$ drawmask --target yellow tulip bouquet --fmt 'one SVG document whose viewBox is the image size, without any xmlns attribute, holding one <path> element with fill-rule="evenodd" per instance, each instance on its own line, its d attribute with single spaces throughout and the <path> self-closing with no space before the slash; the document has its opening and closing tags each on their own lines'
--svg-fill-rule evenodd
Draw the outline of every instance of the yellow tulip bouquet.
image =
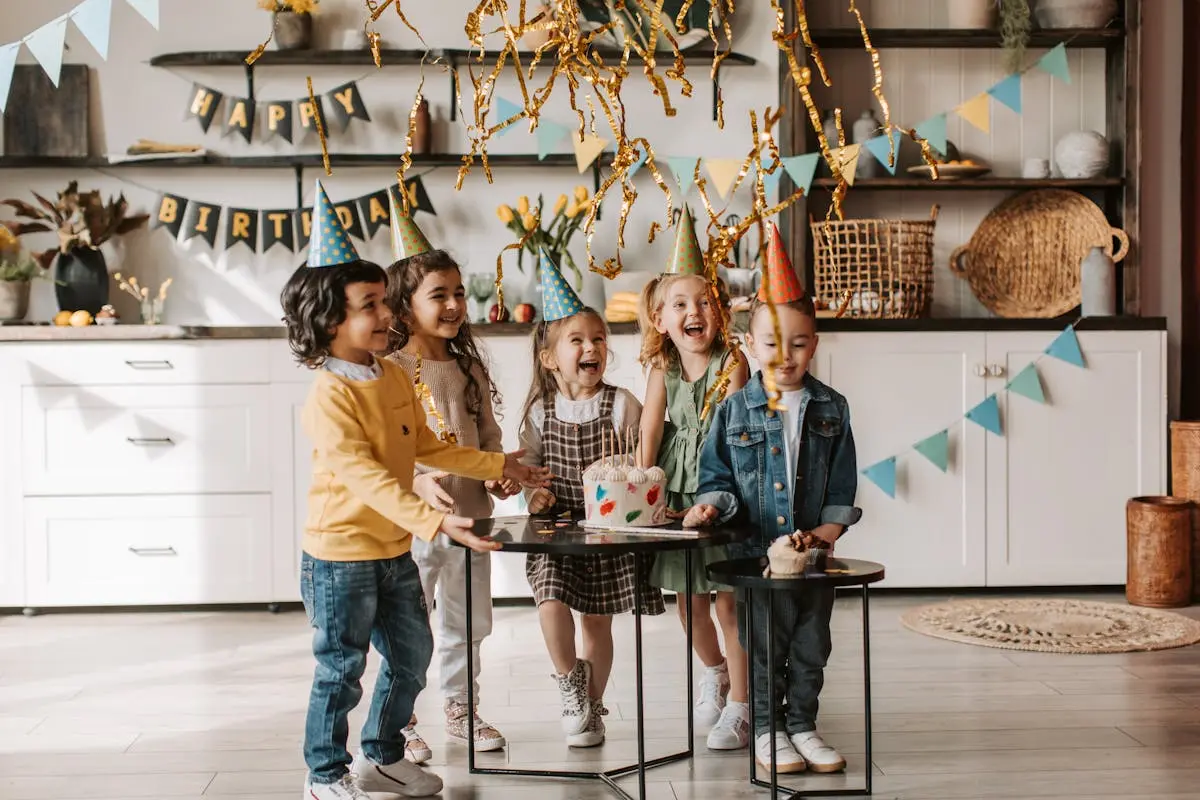
<svg viewBox="0 0 1200 800">
<path fill-rule="evenodd" d="M 532 253 L 535 271 L 540 263 L 540 251 L 544 248 L 561 269 L 568 266 L 574 274 L 576 287 L 583 276 L 568 249 L 570 239 L 579 229 L 585 220 L 592 201 L 585 186 L 581 185 L 574 188 L 573 196 L 560 195 L 554 204 L 553 213 L 548 224 L 544 224 L 543 210 L 544 204 L 542 195 L 538 194 L 536 206 L 531 206 L 528 196 L 521 196 L 515 206 L 505 204 L 497 207 L 497 216 L 519 239 L 525 237 L 527 232 L 534 231 L 518 254 L 518 268 L 524 273 L 523 262 L 524 251 Z"/>
</svg>

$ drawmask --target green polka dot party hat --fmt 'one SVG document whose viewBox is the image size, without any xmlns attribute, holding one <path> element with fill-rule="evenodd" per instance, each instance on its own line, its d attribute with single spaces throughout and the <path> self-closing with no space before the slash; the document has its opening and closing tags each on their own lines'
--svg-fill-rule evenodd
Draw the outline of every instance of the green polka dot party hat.
<svg viewBox="0 0 1200 800">
<path fill-rule="evenodd" d="M 394 186 L 389 192 L 390 207 L 389 212 L 390 219 L 393 256 L 395 260 L 403 260 L 419 254 L 429 252 L 433 249 L 427 239 L 409 214 L 405 213 L 398 199 L 397 191 Z"/>
<path fill-rule="evenodd" d="M 543 319 L 548 322 L 564 319 L 584 311 L 586 307 L 565 279 L 559 268 L 543 248 L 540 257 L 540 281 L 542 289 Z"/>
<path fill-rule="evenodd" d="M 784 304 L 797 301 L 805 297 L 805 291 L 786 251 L 778 228 L 773 221 L 768 223 L 767 259 L 761 284 L 759 288 L 758 299 L 763 302 L 770 300 L 777 304 Z"/>
<path fill-rule="evenodd" d="M 312 213 L 311 233 L 307 266 L 313 268 L 332 267 L 351 263 L 359 260 L 359 256 L 338 216 L 319 179 L 316 182 L 316 196 Z"/>
<path fill-rule="evenodd" d="M 670 262 L 665 274 L 705 276 L 706 272 L 703 255 L 696 235 L 694 219 L 689 206 L 685 204 L 682 209 Z"/>
</svg>

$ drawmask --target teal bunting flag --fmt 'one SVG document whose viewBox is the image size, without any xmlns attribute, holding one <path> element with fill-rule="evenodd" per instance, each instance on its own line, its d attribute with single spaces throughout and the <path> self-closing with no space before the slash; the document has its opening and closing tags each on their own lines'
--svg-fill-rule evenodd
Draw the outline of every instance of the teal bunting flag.
<svg viewBox="0 0 1200 800">
<path fill-rule="evenodd" d="M 1011 74 L 988 90 L 989 95 L 1019 115 L 1022 111 L 1021 74 Z"/>
<path fill-rule="evenodd" d="M 1003 436 L 1002 427 L 997 396 L 993 394 L 988 396 L 985 400 L 967 412 L 965 417 L 969 420 L 998 436 Z"/>
<path fill-rule="evenodd" d="M 807 196 L 820 158 L 820 153 L 808 153 L 801 155 L 781 158 L 781 163 L 795 186 Z"/>
<path fill-rule="evenodd" d="M 896 130 L 892 130 L 889 135 L 883 135 L 871 138 L 865 142 L 866 149 L 894 176 L 896 165 L 899 160 L 900 132 Z M 889 164 L 889 153 L 894 155 L 893 161 Z M 889 141 L 895 145 L 889 144 Z"/>
<path fill-rule="evenodd" d="M 781 164 L 775 161 L 776 167 L 773 173 L 767 171 L 771 165 L 763 164 L 762 177 L 765 191 L 772 192 L 776 190 L 780 182 L 785 171 Z"/>
<path fill-rule="evenodd" d="M 1045 354 L 1081 368 L 1086 366 L 1073 325 L 1063 331 L 1045 350 Z"/>
<path fill-rule="evenodd" d="M 497 96 L 496 114 L 498 123 L 502 123 L 516 115 L 522 113 L 523 107 L 502 97 Z M 499 135 L 503 135 L 515 129 L 516 121 L 502 128 Z"/>
<path fill-rule="evenodd" d="M 1068 84 L 1072 83 L 1071 79 L 1065 43 L 1060 43 L 1040 57 L 1036 65 L 1040 69 Z"/>
<path fill-rule="evenodd" d="M 1040 377 L 1035 364 L 1031 362 L 1014 377 L 1006 386 L 1009 391 L 1032 400 L 1040 404 L 1045 404 L 1045 396 Z"/>
<path fill-rule="evenodd" d="M 893 456 L 870 466 L 861 471 L 863 475 L 891 498 L 896 498 L 896 457 Z"/>
<path fill-rule="evenodd" d="M 923 139 L 927 140 L 931 148 L 944 156 L 947 152 L 948 147 L 947 134 L 947 121 L 946 114 L 942 113 L 926 120 L 915 127 L 916 134 Z"/>
<path fill-rule="evenodd" d="M 667 158 L 668 165 L 676 179 L 679 189 L 686 195 L 694 184 L 695 169 L 699 162 L 699 158 L 684 156 L 672 156 Z"/>
<path fill-rule="evenodd" d="M 634 145 L 638 155 L 637 159 L 633 162 L 628 171 L 627 176 L 631 181 L 645 163 L 648 156 L 647 152 L 642 145 Z"/>
<path fill-rule="evenodd" d="M 536 135 L 539 160 L 543 160 L 555 150 L 570 133 L 570 128 L 542 118 L 536 131 Z"/>
<path fill-rule="evenodd" d="M 924 456 L 942 472 L 946 472 L 948 468 L 948 457 L 949 453 L 948 440 L 948 430 L 943 430 L 914 444 L 913 449 Z"/>
</svg>

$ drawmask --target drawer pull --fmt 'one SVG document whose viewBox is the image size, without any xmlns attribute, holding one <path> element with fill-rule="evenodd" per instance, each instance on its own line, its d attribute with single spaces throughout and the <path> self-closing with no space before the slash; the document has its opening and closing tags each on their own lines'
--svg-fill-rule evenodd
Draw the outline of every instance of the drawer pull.
<svg viewBox="0 0 1200 800">
<path fill-rule="evenodd" d="M 137 547 L 131 546 L 127 549 L 136 555 L 145 557 L 158 556 L 176 556 L 177 552 L 172 546 L 164 547 Z"/>
<path fill-rule="evenodd" d="M 172 446 L 176 443 L 169 437 L 126 437 L 127 442 L 136 446 Z"/>
<path fill-rule="evenodd" d="M 131 368 L 139 370 L 169 370 L 174 368 L 172 363 L 167 360 L 126 360 L 125 363 Z"/>
</svg>

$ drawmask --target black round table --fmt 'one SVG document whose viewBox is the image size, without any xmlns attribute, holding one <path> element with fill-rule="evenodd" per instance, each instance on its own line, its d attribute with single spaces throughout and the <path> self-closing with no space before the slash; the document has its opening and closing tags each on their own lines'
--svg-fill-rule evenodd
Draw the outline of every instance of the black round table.
<svg viewBox="0 0 1200 800">
<path fill-rule="evenodd" d="M 727 544 L 745 538 L 746 532 L 728 528 L 682 529 L 678 522 L 657 528 L 610 529 L 585 527 L 579 519 L 566 516 L 512 516 L 476 520 L 473 532 L 501 544 L 500 552 L 541 553 L 556 555 L 607 555 L 648 554 L 675 550 L 684 552 L 687 581 L 687 595 L 691 595 L 692 553 L 703 548 Z M 636 764 L 602 771 L 574 771 L 476 767 L 474 744 L 474 714 L 468 715 L 468 769 L 471 774 L 495 774 L 600 780 L 621 797 L 634 800 L 634 796 L 617 784 L 616 780 L 636 772 L 638 776 L 639 800 L 646 798 L 645 774 L 647 769 L 691 758 L 694 754 L 692 635 L 691 604 L 685 601 L 687 696 L 687 750 L 646 761 L 645 751 L 643 666 L 641 606 L 640 600 L 635 603 L 634 613 L 638 759 Z M 467 642 L 473 641 L 471 560 L 465 559 Z M 467 646 L 468 708 L 475 706 L 473 648 Z M 636 585 L 646 579 L 640 559 L 634 559 Z"/>
<path fill-rule="evenodd" d="M 778 786 L 777 759 L 774 744 L 776 732 L 776 716 L 773 708 L 769 718 L 771 743 L 770 783 L 756 778 L 755 738 L 752 725 L 750 751 L 750 781 L 754 785 L 771 789 L 771 799 L 775 800 L 781 787 L 788 792 L 792 800 L 800 800 L 804 797 L 833 796 L 868 796 L 872 794 L 872 737 L 870 675 L 870 641 L 868 586 L 884 578 L 885 570 L 883 565 L 865 560 L 828 558 L 822 568 L 809 565 L 803 573 L 764 575 L 768 559 L 761 557 L 729 560 L 710 564 L 707 569 L 710 579 L 750 592 L 768 592 L 767 656 L 768 686 L 772 687 L 775 670 L 774 636 L 770 634 L 775 628 L 775 597 L 777 593 L 800 590 L 815 583 L 830 587 L 861 586 L 862 615 L 865 735 L 865 782 L 863 789 L 796 790 Z M 749 675 L 749 704 L 753 718 L 755 684 L 754 677 L 753 602 L 747 602 L 746 646 Z"/>
</svg>

